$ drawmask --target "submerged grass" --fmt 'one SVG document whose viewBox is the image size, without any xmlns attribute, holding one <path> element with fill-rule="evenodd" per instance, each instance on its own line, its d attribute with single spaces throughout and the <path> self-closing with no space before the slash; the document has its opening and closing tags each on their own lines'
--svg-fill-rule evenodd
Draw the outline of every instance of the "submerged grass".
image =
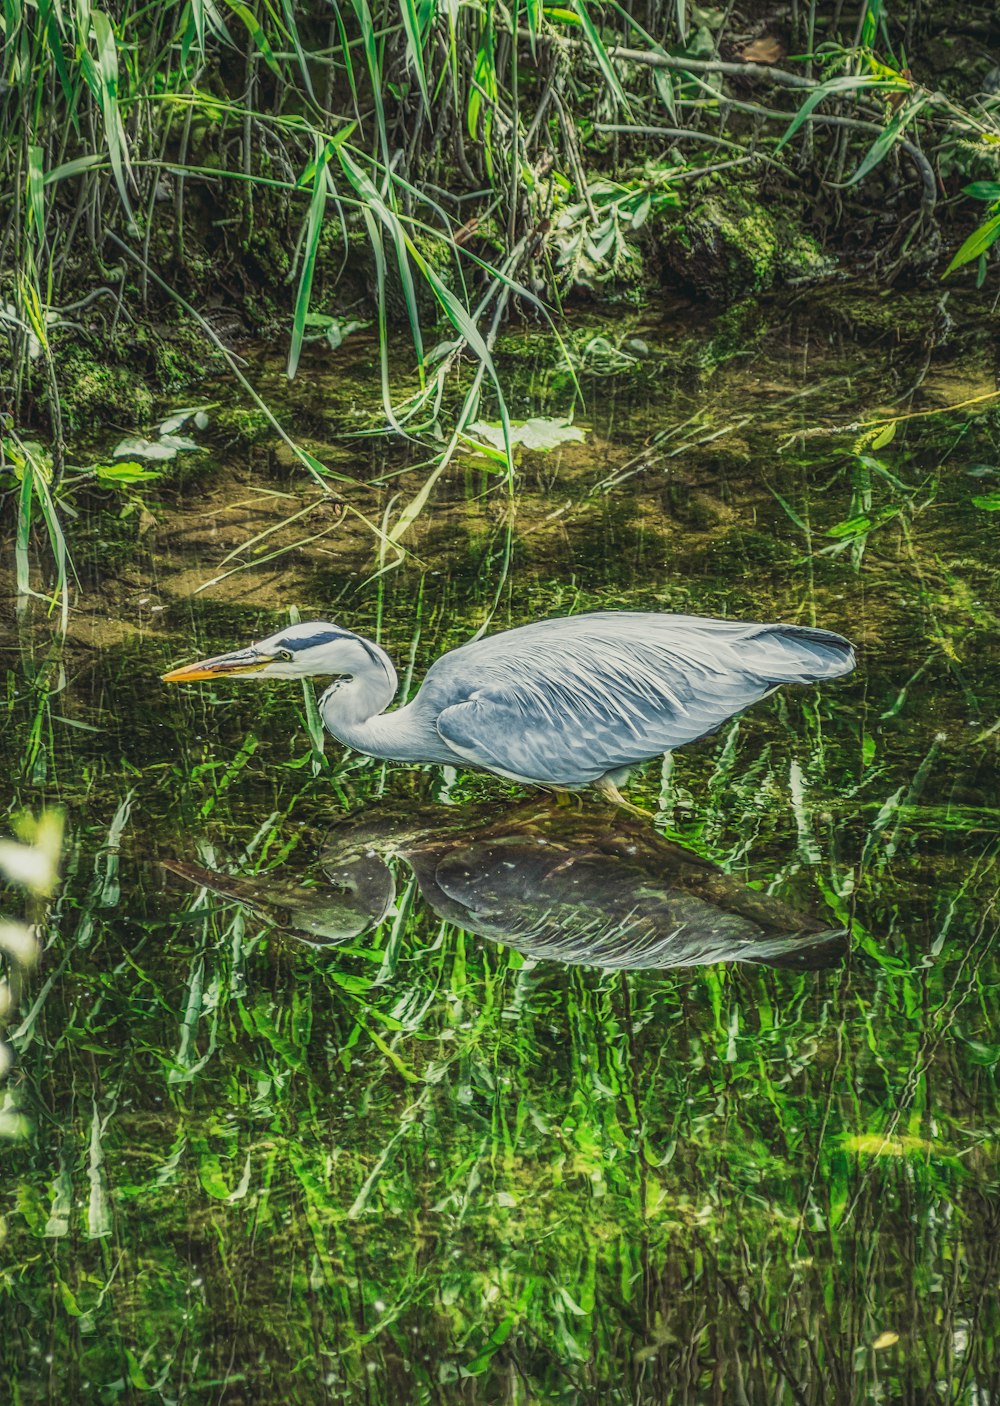
<svg viewBox="0 0 1000 1406">
<path fill-rule="evenodd" d="M 261 1391 L 292 1401 L 434 1401 L 461 1391 L 487 1401 L 519 1381 L 514 1399 L 678 1402 L 707 1396 L 713 1381 L 756 1400 L 866 1402 L 876 1387 L 917 1395 L 932 1376 L 946 1401 L 989 1387 L 1000 1325 L 991 1298 L 997 1107 L 989 1003 L 996 976 L 996 842 L 934 854 L 918 818 L 904 847 L 885 849 L 886 821 L 841 816 L 835 856 L 812 863 L 860 944 L 852 967 L 827 974 L 710 969 L 684 974 L 564 972 L 464 935 L 413 899 L 400 872 L 398 914 L 365 939 L 330 952 L 288 943 L 240 906 L 173 890 L 149 862 L 149 846 L 202 850 L 215 864 L 266 873 L 301 872 L 325 813 L 323 790 L 287 771 L 274 791 L 254 759 L 267 712 L 231 760 L 168 766 L 148 758 L 131 811 L 123 792 L 107 834 L 81 821 L 70 840 L 67 887 L 52 932 L 51 976 L 17 1032 L 21 1077 L 37 1140 L 20 1158 L 5 1343 L 23 1402 L 49 1399 L 30 1344 L 43 1339 L 75 1399 L 102 1401 L 125 1372 L 126 1392 L 239 1400 Z M 822 778 L 852 768 L 850 719 L 822 711 L 803 766 L 813 807 L 837 805 Z M 687 824 L 747 861 L 739 799 L 708 787 Z M 765 755 L 744 787 L 775 798 L 755 819 L 791 840 L 783 779 Z M 754 838 L 750 874 L 771 873 L 772 842 Z M 895 770 L 878 783 L 876 796 L 893 795 Z"/>
<path fill-rule="evenodd" d="M 861 480 L 853 440 L 787 442 L 789 432 L 847 420 L 859 376 L 878 400 L 909 384 L 921 354 L 841 345 L 818 353 L 810 322 L 766 364 L 722 368 L 705 384 L 755 425 L 717 439 L 696 404 L 674 418 L 693 426 L 656 442 L 667 415 L 660 386 L 608 379 L 593 404 L 594 434 L 625 440 L 583 475 L 528 466 L 513 523 L 468 526 L 459 495 L 436 547 L 349 599 L 352 625 L 382 640 L 409 679 L 494 612 L 497 625 L 598 605 L 786 616 L 847 629 L 863 648 L 859 675 L 824 690 L 786 691 L 636 785 L 636 799 L 659 806 L 662 828 L 746 881 L 851 931 L 852 960 L 826 972 L 717 966 L 657 973 L 558 968 L 473 935 L 435 911 L 395 860 L 396 903 L 382 924 L 330 949 L 296 943 L 247 907 L 166 876 L 160 857 L 268 881 L 314 883 L 321 838 L 344 811 L 438 800 L 455 827 L 468 799 L 514 795 L 500 781 L 385 768 L 327 747 L 298 690 L 153 692 L 154 654 L 227 648 L 278 614 L 251 601 L 185 603 L 161 631 L 92 653 L 67 644 L 73 689 L 44 658 L 29 689 L 12 682 L 2 736 L 16 804 L 61 803 L 68 815 L 64 886 L 47 913 L 44 967 L 20 1007 L 15 1078 L 35 1135 L 7 1160 L 3 1372 L 24 1402 L 131 1399 L 366 1403 L 468 1401 L 868 1403 L 875 1399 L 979 1403 L 997 1394 L 998 954 L 996 566 L 983 545 L 978 470 L 996 462 L 992 415 L 913 418 L 871 456 L 885 467 Z M 898 507 L 857 553 L 842 523 Z M 344 557 L 316 583 L 317 603 L 350 589 Z M 792 400 L 808 345 L 824 396 Z M 544 397 L 559 356 L 519 372 Z M 553 482 L 579 516 L 548 524 Z M 492 562 L 505 551 L 511 567 L 499 598 Z M 765 462 L 774 497 L 754 481 Z"/>
</svg>

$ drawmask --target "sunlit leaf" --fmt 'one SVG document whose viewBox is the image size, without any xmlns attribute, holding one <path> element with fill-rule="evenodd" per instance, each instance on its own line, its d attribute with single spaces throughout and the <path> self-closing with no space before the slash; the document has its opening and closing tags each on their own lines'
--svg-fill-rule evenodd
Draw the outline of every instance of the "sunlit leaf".
<svg viewBox="0 0 1000 1406">
<path fill-rule="evenodd" d="M 881 429 L 872 441 L 870 447 L 873 450 L 878 450 L 888 445 L 895 437 L 897 430 L 899 424 L 895 421 L 890 421 Z"/>
<path fill-rule="evenodd" d="M 939 1145 L 925 1138 L 909 1135 L 873 1133 L 846 1135 L 843 1140 L 845 1150 L 864 1156 L 887 1158 L 923 1157 L 945 1151 Z"/>
<path fill-rule="evenodd" d="M 525 449 L 537 452 L 547 452 L 565 443 L 584 442 L 586 435 L 584 430 L 565 419 L 539 417 L 521 422 L 510 422 L 510 442 L 512 446 L 519 445 Z M 469 433 L 476 435 L 495 450 L 502 451 L 504 447 L 504 432 L 502 424 L 494 424 L 478 421 L 469 426 Z"/>
<path fill-rule="evenodd" d="M 138 462 L 126 460 L 115 464 L 99 464 L 94 466 L 93 471 L 99 481 L 113 485 L 125 485 L 141 481 L 156 480 L 162 476 L 159 471 L 145 468 Z"/>
<path fill-rule="evenodd" d="M 959 248 L 946 268 L 942 277 L 946 277 L 956 269 L 980 257 L 1000 238 L 1000 212 L 989 219 L 972 233 Z"/>
</svg>

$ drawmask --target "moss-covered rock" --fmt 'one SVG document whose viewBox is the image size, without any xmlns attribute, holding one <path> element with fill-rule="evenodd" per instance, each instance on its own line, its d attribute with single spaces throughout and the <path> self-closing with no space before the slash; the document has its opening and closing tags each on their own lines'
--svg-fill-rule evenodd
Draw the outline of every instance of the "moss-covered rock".
<svg viewBox="0 0 1000 1406">
<path fill-rule="evenodd" d="M 119 340 L 115 347 L 115 353 L 142 374 L 145 381 L 159 394 L 179 391 L 201 380 L 207 375 L 224 370 L 225 364 L 221 354 L 210 345 L 202 329 L 189 320 L 180 320 L 157 329 L 147 324 L 138 324 L 130 328 L 126 337 Z"/>
<path fill-rule="evenodd" d="M 766 291 L 778 283 L 797 284 L 829 276 L 836 262 L 825 255 L 811 235 L 795 224 L 794 216 L 786 208 L 773 209 L 751 189 L 731 187 L 713 191 L 669 223 L 660 222 L 655 232 L 662 257 L 671 273 L 681 282 L 715 299 L 727 301 Z"/>
<path fill-rule="evenodd" d="M 54 341 L 53 350 L 64 430 L 70 432 L 86 431 L 108 425 L 131 427 L 147 424 L 153 416 L 155 396 L 179 392 L 213 370 L 213 355 L 202 333 L 190 323 L 181 322 L 159 330 L 148 324 L 135 323 L 119 329 L 111 339 L 101 342 L 99 332 L 73 330 Z M 46 384 L 39 385 L 39 404 L 44 407 L 49 392 Z"/>
<path fill-rule="evenodd" d="M 87 344 L 75 343 L 57 357 L 57 371 L 64 428 L 74 430 L 87 429 L 106 423 L 131 427 L 149 421 L 153 408 L 153 394 L 141 375 L 131 366 L 116 363 L 108 358 L 106 352 L 97 353 Z"/>
</svg>

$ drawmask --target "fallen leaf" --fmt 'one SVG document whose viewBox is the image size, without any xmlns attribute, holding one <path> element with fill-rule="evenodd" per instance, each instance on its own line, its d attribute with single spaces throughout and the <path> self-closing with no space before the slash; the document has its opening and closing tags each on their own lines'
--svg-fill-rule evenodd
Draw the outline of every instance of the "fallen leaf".
<svg viewBox="0 0 1000 1406">
<path fill-rule="evenodd" d="M 783 43 L 774 36 L 766 35 L 749 43 L 741 52 L 740 57 L 745 62 L 772 65 L 779 62 L 784 58 L 787 51 Z"/>
<path fill-rule="evenodd" d="M 142 459 L 152 462 L 165 462 L 173 459 L 179 451 L 205 452 L 194 441 L 186 437 L 170 434 L 164 434 L 159 441 L 152 441 L 139 437 L 130 437 L 120 442 L 112 451 L 112 458 Z"/>
<path fill-rule="evenodd" d="M 565 443 L 584 442 L 585 432 L 565 419 L 537 417 L 523 422 L 510 422 L 510 440 L 512 447 L 518 445 L 535 452 L 547 452 Z M 469 427 L 471 433 L 477 435 L 493 448 L 502 451 L 505 445 L 502 425 L 479 421 Z"/>
</svg>

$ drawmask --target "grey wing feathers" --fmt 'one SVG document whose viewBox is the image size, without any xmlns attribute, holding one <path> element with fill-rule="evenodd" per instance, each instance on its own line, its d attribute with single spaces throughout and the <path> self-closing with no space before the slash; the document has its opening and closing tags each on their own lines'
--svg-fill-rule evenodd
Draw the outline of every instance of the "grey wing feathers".
<svg viewBox="0 0 1000 1406">
<path fill-rule="evenodd" d="M 761 676 L 769 678 L 772 683 L 806 683 L 840 676 L 852 671 L 856 665 L 853 648 L 845 638 L 832 632 L 807 627 L 768 625 L 756 627 L 757 633 L 748 636 L 738 646 L 741 655 L 745 654 L 749 666 Z"/>
<path fill-rule="evenodd" d="M 518 779 L 579 786 L 703 736 L 784 682 L 812 682 L 849 672 L 855 662 L 849 642 L 829 632 L 794 626 L 753 624 L 680 616 L 609 612 L 541 622 L 479 641 L 440 659 L 425 681 L 439 698 L 438 733 L 459 758 Z"/>
</svg>

